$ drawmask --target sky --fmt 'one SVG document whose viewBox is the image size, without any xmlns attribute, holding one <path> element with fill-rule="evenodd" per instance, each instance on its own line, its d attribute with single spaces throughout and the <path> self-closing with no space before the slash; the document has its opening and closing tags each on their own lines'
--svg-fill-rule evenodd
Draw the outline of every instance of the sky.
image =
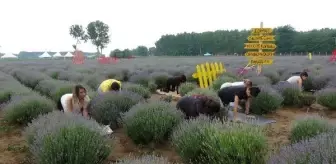
<svg viewBox="0 0 336 164">
<path fill-rule="evenodd" d="M 272 28 L 283 25 L 290 24 L 297 30 L 303 31 L 327 27 L 332 28 L 336 28 L 336 21 L 331 21 L 333 17 L 336 4 L 336 0 L 321 0 L 317 1 L 313 0 L 309 1 L 305 0 L 231 0 L 0 0 L 0 52 L 10 53 L 17 53 L 20 51 L 71 51 L 75 41 L 69 34 L 69 27 L 74 24 L 80 24 L 85 27 L 90 21 L 100 20 L 109 25 L 110 29 L 111 42 L 103 52 L 108 54 L 111 50 L 116 49 L 135 48 L 140 45 L 150 47 L 154 46 L 156 41 L 164 34 L 173 34 L 185 32 L 199 32 L 230 29 L 247 29 L 258 27 L 262 20 L 264 23 L 264 27 Z M 91 52 L 95 52 L 96 48 L 89 42 L 78 46 L 84 51 Z"/>
</svg>

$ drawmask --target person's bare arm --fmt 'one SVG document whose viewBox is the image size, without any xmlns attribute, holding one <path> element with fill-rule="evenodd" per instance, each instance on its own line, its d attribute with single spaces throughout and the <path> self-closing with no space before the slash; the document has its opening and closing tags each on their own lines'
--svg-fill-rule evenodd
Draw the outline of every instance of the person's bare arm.
<svg viewBox="0 0 336 164">
<path fill-rule="evenodd" d="M 71 98 L 67 100 L 68 111 L 71 112 L 73 112 L 73 107 L 72 98 Z"/>
<path fill-rule="evenodd" d="M 298 81 L 298 85 L 300 90 L 302 89 L 302 79 L 299 79 Z"/>
<path fill-rule="evenodd" d="M 235 94 L 234 101 L 234 112 L 233 110 L 234 114 L 234 120 L 236 120 L 237 116 L 237 112 L 239 104 L 239 97 L 236 95 Z"/>
<path fill-rule="evenodd" d="M 245 103 L 245 114 L 249 114 L 250 105 L 251 101 L 251 98 L 248 98 Z"/>
</svg>

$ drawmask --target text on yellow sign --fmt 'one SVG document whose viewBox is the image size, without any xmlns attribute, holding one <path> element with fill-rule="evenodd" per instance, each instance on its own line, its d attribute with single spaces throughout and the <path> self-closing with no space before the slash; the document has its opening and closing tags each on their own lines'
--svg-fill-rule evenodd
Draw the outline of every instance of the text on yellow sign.
<svg viewBox="0 0 336 164">
<path fill-rule="evenodd" d="M 252 28 L 251 30 L 251 34 L 254 35 L 258 35 L 262 34 L 267 35 L 265 34 L 270 34 L 274 31 L 273 30 L 272 28 Z"/>
<path fill-rule="evenodd" d="M 245 45 L 244 49 L 267 49 L 272 50 L 276 48 L 276 45 L 274 44 L 267 44 L 251 43 L 245 43 Z"/>
<path fill-rule="evenodd" d="M 247 57 L 270 57 L 274 56 L 275 52 L 246 52 L 245 55 Z"/>
<path fill-rule="evenodd" d="M 275 35 L 267 35 L 265 36 L 250 36 L 247 38 L 249 42 L 250 41 L 275 41 Z"/>
<path fill-rule="evenodd" d="M 271 59 L 252 59 L 248 62 L 253 65 L 269 65 L 273 64 L 273 60 Z"/>
</svg>

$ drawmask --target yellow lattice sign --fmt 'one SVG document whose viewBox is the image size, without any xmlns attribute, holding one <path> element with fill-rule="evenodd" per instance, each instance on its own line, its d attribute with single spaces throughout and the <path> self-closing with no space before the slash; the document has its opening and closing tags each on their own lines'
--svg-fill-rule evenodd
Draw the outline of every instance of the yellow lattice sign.
<svg viewBox="0 0 336 164">
<path fill-rule="evenodd" d="M 196 65 L 196 72 L 192 74 L 193 78 L 197 78 L 199 82 L 200 88 L 207 88 L 212 85 L 213 81 L 217 79 L 217 77 L 225 72 L 226 72 L 226 70 L 224 66 L 221 62 L 217 62 L 211 63 L 205 62 L 207 63 Z"/>
</svg>

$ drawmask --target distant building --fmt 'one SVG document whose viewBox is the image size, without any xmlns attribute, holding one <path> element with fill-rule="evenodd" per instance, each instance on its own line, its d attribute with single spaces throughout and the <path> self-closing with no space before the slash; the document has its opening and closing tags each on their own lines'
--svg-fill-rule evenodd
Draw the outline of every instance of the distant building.
<svg viewBox="0 0 336 164">
<path fill-rule="evenodd" d="M 41 58 L 51 58 L 51 56 L 52 55 L 48 54 L 48 52 L 44 52 L 43 54 L 38 57 Z"/>
<path fill-rule="evenodd" d="M 1 56 L 1 59 L 12 59 L 19 58 L 11 53 L 6 53 L 5 55 Z"/>
</svg>

